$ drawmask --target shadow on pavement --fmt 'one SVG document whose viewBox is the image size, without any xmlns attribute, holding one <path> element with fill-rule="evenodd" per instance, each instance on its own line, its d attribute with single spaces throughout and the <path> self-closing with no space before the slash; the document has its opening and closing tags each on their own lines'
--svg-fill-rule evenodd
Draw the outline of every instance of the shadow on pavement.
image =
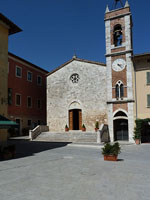
<svg viewBox="0 0 150 200">
<path fill-rule="evenodd" d="M 21 158 L 24 157 L 32 156 L 36 153 L 37 153 L 48 150 L 58 148 L 60 148 L 65 146 L 70 143 L 68 142 L 69 143 L 65 142 L 43 142 L 45 141 L 41 142 L 37 141 L 21 140 L 16 140 L 18 139 L 14 140 L 14 139 L 12 140 L 8 140 L 8 145 L 15 145 L 16 147 L 16 152 L 15 159 Z"/>
</svg>

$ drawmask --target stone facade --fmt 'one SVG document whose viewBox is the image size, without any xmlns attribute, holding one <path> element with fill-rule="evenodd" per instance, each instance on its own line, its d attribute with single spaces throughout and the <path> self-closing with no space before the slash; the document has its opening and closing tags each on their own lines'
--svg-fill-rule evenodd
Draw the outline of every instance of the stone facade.
<svg viewBox="0 0 150 200">
<path fill-rule="evenodd" d="M 69 110 L 74 109 L 80 109 L 82 112 L 82 122 L 86 127 L 86 131 L 94 131 L 96 121 L 100 121 L 100 124 L 107 123 L 107 115 L 106 108 L 107 110 L 106 97 L 106 66 L 103 64 L 86 61 L 75 58 L 70 61 L 65 65 L 57 70 L 55 70 L 55 73 L 50 73 L 47 78 L 47 123 L 50 131 L 64 131 L 66 123 L 69 127 Z M 77 83 L 73 83 L 71 79 L 70 79 L 73 74 L 78 74 L 79 76 Z"/>
</svg>

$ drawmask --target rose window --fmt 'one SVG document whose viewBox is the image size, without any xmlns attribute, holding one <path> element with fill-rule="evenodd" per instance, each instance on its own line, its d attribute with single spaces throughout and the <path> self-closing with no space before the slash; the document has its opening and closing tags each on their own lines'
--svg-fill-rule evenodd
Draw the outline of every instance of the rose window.
<svg viewBox="0 0 150 200">
<path fill-rule="evenodd" d="M 73 83 L 78 83 L 79 79 L 79 75 L 77 74 L 72 74 L 70 78 L 70 79 L 72 82 Z"/>
</svg>

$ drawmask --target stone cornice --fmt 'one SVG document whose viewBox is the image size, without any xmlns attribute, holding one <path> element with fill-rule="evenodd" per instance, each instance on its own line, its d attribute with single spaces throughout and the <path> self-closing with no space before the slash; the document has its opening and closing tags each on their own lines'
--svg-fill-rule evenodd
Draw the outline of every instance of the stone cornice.
<svg viewBox="0 0 150 200">
<path fill-rule="evenodd" d="M 133 49 L 129 49 L 131 50 L 117 52 L 108 54 L 105 54 L 105 57 L 114 56 L 121 55 L 129 53 L 132 53 L 133 51 Z"/>
<path fill-rule="evenodd" d="M 107 104 L 118 104 L 131 103 L 135 102 L 135 100 L 131 99 L 127 100 L 117 100 L 107 101 Z"/>
</svg>

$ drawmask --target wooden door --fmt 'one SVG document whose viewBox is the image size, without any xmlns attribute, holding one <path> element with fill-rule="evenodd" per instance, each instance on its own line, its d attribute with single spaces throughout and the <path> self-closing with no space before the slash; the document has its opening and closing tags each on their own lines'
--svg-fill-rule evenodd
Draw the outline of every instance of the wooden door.
<svg viewBox="0 0 150 200">
<path fill-rule="evenodd" d="M 73 110 L 70 110 L 69 113 L 69 130 L 73 130 Z"/>
<path fill-rule="evenodd" d="M 79 130 L 82 130 L 82 112 L 83 111 L 79 110 Z"/>
</svg>

